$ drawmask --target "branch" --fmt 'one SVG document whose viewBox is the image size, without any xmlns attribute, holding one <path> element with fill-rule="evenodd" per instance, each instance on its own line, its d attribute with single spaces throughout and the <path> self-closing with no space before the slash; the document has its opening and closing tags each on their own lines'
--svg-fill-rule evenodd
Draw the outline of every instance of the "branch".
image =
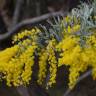
<svg viewBox="0 0 96 96">
<path fill-rule="evenodd" d="M 90 74 L 91 76 L 92 70 L 90 70 L 88 71 L 78 78 L 77 82 L 75 83 L 77 84 L 82 80 L 89 76 Z M 64 94 L 63 96 L 69 96 L 69 94 L 70 94 L 72 90 L 68 88 Z"/>
<path fill-rule="evenodd" d="M 29 96 L 28 90 L 27 87 L 21 86 L 20 86 L 16 88 L 17 92 L 21 95 L 19 96 Z"/>
<path fill-rule="evenodd" d="M 8 32 L 4 34 L 0 35 L 0 40 L 5 40 L 6 39 L 13 34 L 14 34 L 16 30 L 20 29 L 21 27 L 25 25 L 32 24 L 45 20 L 53 16 L 58 16 L 59 15 L 64 16 L 64 13 L 60 11 L 59 12 L 49 13 L 35 18 L 25 20 L 21 22 L 16 25 Z M 66 14 L 66 13 L 65 12 L 65 14 Z"/>
<path fill-rule="evenodd" d="M 12 19 L 13 23 L 12 21 L 12 27 L 17 24 L 19 17 L 20 13 L 20 9 L 22 4 L 24 0 L 17 0 L 15 10 L 13 16 L 13 21 Z"/>
<path fill-rule="evenodd" d="M 4 19 L 1 13 L 0 16 L 0 34 L 4 34 L 7 30 L 6 23 L 5 25 Z M 0 12 L 1 12 L 1 11 L 0 10 Z"/>
</svg>

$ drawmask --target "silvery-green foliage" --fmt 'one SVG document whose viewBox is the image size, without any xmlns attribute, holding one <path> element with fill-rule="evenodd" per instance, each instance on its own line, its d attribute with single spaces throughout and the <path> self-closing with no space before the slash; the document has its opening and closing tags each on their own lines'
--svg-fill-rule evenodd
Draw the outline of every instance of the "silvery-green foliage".
<svg viewBox="0 0 96 96">
<path fill-rule="evenodd" d="M 75 18 L 74 17 L 78 19 L 79 17 L 80 21 L 80 27 L 81 25 L 80 31 L 75 34 L 81 36 L 81 39 L 84 38 L 89 35 L 93 33 L 88 31 L 90 30 L 88 29 L 96 28 L 96 19 L 94 19 L 93 20 L 94 16 L 96 16 L 96 0 L 95 0 L 92 2 L 87 3 L 81 2 L 81 4 L 76 8 L 72 9 L 71 13 L 68 13 L 67 15 L 74 19 Z M 56 38 L 58 42 L 62 40 L 63 36 L 62 38 L 62 31 L 68 27 L 68 24 L 65 23 L 67 22 L 63 20 L 63 23 L 61 27 L 61 25 L 62 19 L 59 17 L 55 18 L 54 16 L 53 19 L 54 22 L 53 22 L 50 20 L 48 20 L 48 23 L 52 26 L 48 29 L 44 26 L 42 26 L 43 29 L 46 34 L 45 36 L 47 39 L 51 37 L 49 36 L 55 36 L 55 38 Z M 70 21 L 70 26 L 73 26 L 74 24 L 74 20 L 71 22 Z"/>
</svg>

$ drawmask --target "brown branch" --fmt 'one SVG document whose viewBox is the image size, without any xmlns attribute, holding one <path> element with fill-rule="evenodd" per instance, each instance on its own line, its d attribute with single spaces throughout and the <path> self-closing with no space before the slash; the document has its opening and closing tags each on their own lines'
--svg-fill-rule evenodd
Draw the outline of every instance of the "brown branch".
<svg viewBox="0 0 96 96">
<path fill-rule="evenodd" d="M 90 74 L 91 76 L 92 70 L 90 70 L 88 71 L 78 78 L 77 82 L 75 83 L 77 84 L 82 80 L 89 76 Z M 63 96 L 69 96 L 69 94 L 70 94 L 72 90 L 68 88 L 64 94 Z"/>
<path fill-rule="evenodd" d="M 40 16 L 41 12 L 40 11 L 40 2 L 36 2 L 36 15 L 39 16 Z"/>
<path fill-rule="evenodd" d="M 0 35 L 0 40 L 4 40 L 8 38 L 10 36 L 15 33 L 15 31 L 19 29 L 23 26 L 25 25 L 32 24 L 45 20 L 53 16 L 58 16 L 59 15 L 64 16 L 64 13 L 60 11 L 58 12 L 50 13 L 37 17 L 30 19 L 25 20 L 21 22 L 16 25 L 8 32 L 4 34 Z M 65 14 L 66 14 L 66 13 L 65 12 Z"/>
<path fill-rule="evenodd" d="M 22 4 L 24 0 L 17 0 L 16 2 L 16 6 L 14 11 L 12 23 L 11 27 L 15 26 L 17 24 L 19 17 L 21 9 L 20 11 L 20 9 L 22 6 Z"/>
<path fill-rule="evenodd" d="M 16 88 L 17 92 L 21 95 L 19 96 L 30 96 L 27 88 L 28 87 L 20 86 Z"/>
</svg>

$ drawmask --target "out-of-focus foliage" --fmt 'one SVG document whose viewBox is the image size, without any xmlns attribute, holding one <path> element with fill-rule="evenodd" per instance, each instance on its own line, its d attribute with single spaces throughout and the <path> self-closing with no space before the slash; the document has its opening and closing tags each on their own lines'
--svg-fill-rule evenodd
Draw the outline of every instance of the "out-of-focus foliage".
<svg viewBox="0 0 96 96">
<path fill-rule="evenodd" d="M 55 23 L 56 24 L 52 24 L 50 21 L 51 26 L 52 27 L 47 30 L 43 25 L 42 28 L 44 29 L 43 31 L 37 27 L 31 30 L 25 30 L 20 33 L 19 33 L 13 37 L 13 41 L 11 42 L 15 45 L 11 47 L 4 50 L 0 52 L 0 66 L 1 80 L 6 80 L 8 86 L 14 85 L 15 86 L 24 85 L 29 84 L 30 79 L 31 81 L 31 76 L 33 72 L 32 67 L 33 69 L 34 64 L 38 64 L 36 65 L 39 66 L 38 74 L 38 78 L 37 83 L 47 88 L 50 87 L 56 83 L 56 75 L 59 68 L 63 66 L 68 66 L 69 68 L 69 88 L 71 88 L 72 89 L 75 85 L 80 74 L 87 70 L 90 66 L 92 69 L 92 73 L 93 79 L 96 79 L 96 11 L 95 9 L 96 5 L 96 0 L 91 4 L 89 5 L 85 4 L 87 3 L 83 3 L 77 8 L 72 10 L 72 12 L 62 19 L 58 18 L 58 20 L 54 19 Z"/>
</svg>

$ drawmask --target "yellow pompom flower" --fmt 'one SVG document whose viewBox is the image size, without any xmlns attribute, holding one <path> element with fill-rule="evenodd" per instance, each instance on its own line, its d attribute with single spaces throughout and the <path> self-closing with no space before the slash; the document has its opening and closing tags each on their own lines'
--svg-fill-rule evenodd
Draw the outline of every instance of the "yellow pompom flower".
<svg viewBox="0 0 96 96">
<path fill-rule="evenodd" d="M 72 32 L 78 32 L 80 29 L 80 25 L 78 24 L 74 25 L 72 28 Z"/>
<path fill-rule="evenodd" d="M 69 34 L 70 32 L 71 34 L 72 30 L 70 26 L 68 26 L 67 31 Z"/>
<path fill-rule="evenodd" d="M 70 23 L 72 19 L 72 17 L 70 16 L 66 16 L 65 18 L 64 16 L 64 20 L 66 23 Z"/>
</svg>

